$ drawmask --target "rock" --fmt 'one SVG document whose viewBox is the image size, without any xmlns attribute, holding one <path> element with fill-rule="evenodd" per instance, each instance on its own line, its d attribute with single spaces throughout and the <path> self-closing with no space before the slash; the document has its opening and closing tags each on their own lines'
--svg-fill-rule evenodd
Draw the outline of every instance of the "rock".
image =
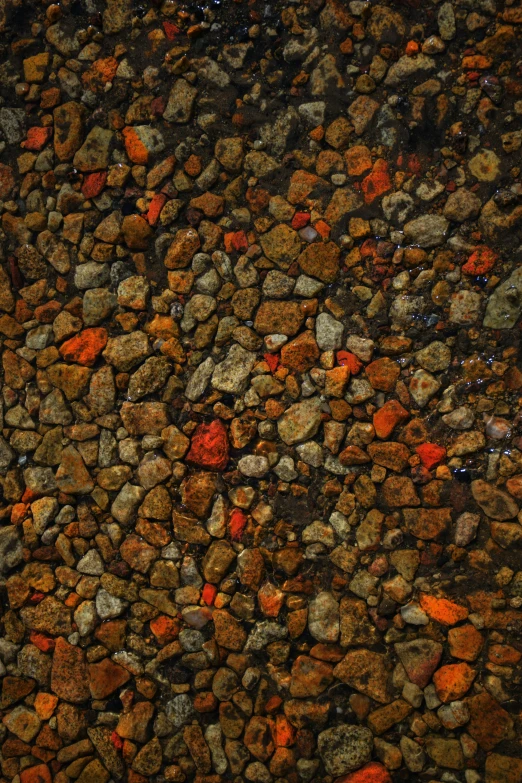
<svg viewBox="0 0 522 783">
<path fill-rule="evenodd" d="M 321 313 L 316 320 L 316 338 L 318 347 L 324 351 L 341 349 L 343 330 L 343 325 L 326 313 Z"/>
<path fill-rule="evenodd" d="M 23 559 L 23 549 L 21 540 L 17 528 L 14 526 L 9 525 L 0 528 L 0 569 L 1 573 L 5 573 L 11 570 L 21 563 Z"/>
<path fill-rule="evenodd" d="M 395 644 L 395 649 L 400 660 L 405 669 L 410 680 L 416 685 L 423 689 L 427 685 L 441 658 L 443 649 L 440 644 L 429 639 L 420 639 L 409 642 L 402 642 Z"/>
<path fill-rule="evenodd" d="M 228 393 L 239 393 L 245 389 L 248 377 L 253 367 L 255 360 L 255 354 L 242 348 L 240 345 L 234 344 L 229 350 L 225 359 L 214 367 L 212 375 L 212 387 L 220 391 Z"/>
<path fill-rule="evenodd" d="M 249 477 L 262 478 L 269 471 L 270 466 L 267 458 L 262 456 L 248 455 L 241 458 L 238 463 L 238 470 L 244 475 Z"/>
<path fill-rule="evenodd" d="M 288 269 L 292 261 L 296 259 L 299 254 L 301 246 L 301 242 L 298 233 L 284 223 L 277 226 L 261 238 L 261 245 L 266 256 L 277 264 L 281 269 Z"/>
<path fill-rule="evenodd" d="M 451 221 L 462 222 L 478 215 L 481 207 L 481 201 L 474 193 L 464 188 L 459 188 L 449 196 L 444 208 L 444 217 Z"/>
<path fill-rule="evenodd" d="M 522 270 L 516 269 L 505 281 L 498 285 L 490 296 L 487 305 L 483 324 L 485 328 L 500 329 L 512 329 L 522 312 Z"/>
<path fill-rule="evenodd" d="M 304 320 L 305 315 L 299 303 L 297 302 L 287 302 L 283 308 L 278 300 L 263 302 L 258 309 L 255 320 L 254 325 L 255 330 L 262 335 L 275 334 L 282 334 L 288 336 L 293 336 L 298 332 Z"/>
<path fill-rule="evenodd" d="M 180 123 L 187 123 L 191 117 L 197 93 L 197 89 L 192 86 L 184 79 L 181 78 L 176 80 L 170 92 L 168 102 L 165 110 L 163 113 L 163 118 L 169 122 Z"/>
<path fill-rule="evenodd" d="M 334 676 L 351 687 L 380 703 L 386 704 L 391 700 L 389 690 L 389 678 L 385 656 L 364 649 L 349 651 L 341 662 L 334 668 Z"/>
<path fill-rule="evenodd" d="M 407 239 L 410 243 L 418 245 L 423 248 L 430 248 L 440 245 L 444 242 L 449 225 L 448 219 L 440 215 L 426 214 L 410 221 L 404 225 L 404 231 Z"/>
<path fill-rule="evenodd" d="M 278 431 L 281 438 L 287 445 L 291 445 L 302 442 L 311 438 L 317 433 L 321 422 L 321 406 L 319 398 L 314 397 L 300 403 L 296 403 L 288 408 L 278 421 Z"/>
<path fill-rule="evenodd" d="M 361 766 L 370 760 L 373 738 L 370 730 L 364 727 L 342 724 L 321 732 L 318 737 L 318 749 L 328 774 L 337 775 L 342 775 Z"/>
<path fill-rule="evenodd" d="M 55 694 L 69 702 L 80 703 L 87 701 L 90 695 L 87 677 L 87 668 L 82 649 L 69 644 L 63 637 L 59 637 L 56 642 L 53 658 L 53 663 L 51 675 L 51 689 Z"/>
<path fill-rule="evenodd" d="M 517 515 L 519 510 L 517 505 L 513 499 L 506 493 L 494 486 L 480 479 L 478 479 L 472 482 L 471 487 L 473 497 L 480 507 L 489 518 L 501 521 L 511 519 Z"/>
<path fill-rule="evenodd" d="M 112 131 L 96 126 L 88 133 L 83 144 L 74 155 L 73 163 L 76 168 L 83 172 L 88 172 L 102 170 L 107 168 L 109 160 L 109 150 L 113 137 Z"/>
<path fill-rule="evenodd" d="M 108 339 L 107 346 L 103 352 L 103 356 L 108 363 L 112 365 L 120 372 L 126 372 L 142 362 L 150 353 L 150 348 L 147 336 L 143 331 L 137 331 L 131 334 L 123 335 Z"/>
<path fill-rule="evenodd" d="M 421 53 L 412 58 L 407 56 L 403 56 L 389 68 L 387 75 L 385 79 L 385 84 L 392 87 L 397 87 L 406 80 L 421 73 L 424 76 L 427 71 L 433 70 L 436 66 L 435 60 L 427 55 Z"/>
<path fill-rule="evenodd" d="M 336 642 L 339 636 L 339 605 L 331 593 L 327 592 L 321 592 L 309 603 L 308 626 L 310 634 L 318 641 L 326 643 Z"/>
<path fill-rule="evenodd" d="M 311 244 L 302 252 L 298 258 L 299 265 L 305 274 L 315 277 L 326 283 L 330 283 L 334 281 L 338 273 L 340 252 L 337 246 L 332 242 L 316 243 Z"/>
</svg>

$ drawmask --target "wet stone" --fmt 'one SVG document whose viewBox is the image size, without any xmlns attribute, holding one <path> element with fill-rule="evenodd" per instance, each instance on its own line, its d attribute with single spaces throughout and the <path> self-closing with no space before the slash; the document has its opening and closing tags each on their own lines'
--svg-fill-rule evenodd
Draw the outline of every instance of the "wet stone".
<svg viewBox="0 0 522 783">
<path fill-rule="evenodd" d="M 424 4 L 301 0 L 280 4 L 210 3 L 208 8 L 152 0 L 26 4 L 0 3 L 0 29 L 5 33 L 0 114 L 0 354 L 0 570 L 3 608 L 0 641 L 1 777 L 19 783 L 144 783 L 148 780 L 182 783 L 391 783 L 392 779 L 477 783 L 518 783 L 521 728 L 516 702 L 521 657 L 522 577 L 516 556 L 522 540 L 522 479 L 520 318 L 522 314 L 520 150 L 522 14 L 516 3 L 438 1 L 425 15 Z"/>
</svg>

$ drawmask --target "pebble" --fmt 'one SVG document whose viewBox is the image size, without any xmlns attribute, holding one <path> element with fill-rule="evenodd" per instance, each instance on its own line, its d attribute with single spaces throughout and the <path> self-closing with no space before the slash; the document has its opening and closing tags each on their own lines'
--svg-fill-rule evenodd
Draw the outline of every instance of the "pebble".
<svg viewBox="0 0 522 783">
<path fill-rule="evenodd" d="M 0 114 L 0 204 L 3 250 L 0 278 L 0 335 L 3 385 L 0 408 L 0 565 L 4 607 L 0 645 L 1 778 L 22 783 L 185 781 L 391 783 L 391 778 L 470 783 L 518 782 L 520 726 L 514 713 L 521 662 L 518 636 L 522 603 L 522 575 L 517 559 L 522 478 L 519 427 L 522 377 L 517 336 L 522 305 L 517 236 L 520 229 L 519 32 L 522 16 L 515 4 L 439 2 L 423 21 L 415 3 L 312 2 L 208 4 L 208 8 L 126 0 L 4 7 L 0 22 L 9 42 L 2 65 L 5 87 Z"/>
</svg>

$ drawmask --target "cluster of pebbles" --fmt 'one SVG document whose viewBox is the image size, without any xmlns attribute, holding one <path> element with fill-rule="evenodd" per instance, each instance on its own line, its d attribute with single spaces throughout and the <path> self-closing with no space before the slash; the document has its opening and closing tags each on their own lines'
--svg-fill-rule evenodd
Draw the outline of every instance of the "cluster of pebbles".
<svg viewBox="0 0 522 783">
<path fill-rule="evenodd" d="M 522 779 L 522 344 L 522 10 L 516 0 L 224 0 L 190 5 L 177 0 L 3 0 L 0 4 L 0 345 L 2 364 L 0 407 L 0 783 L 519 783 Z"/>
</svg>

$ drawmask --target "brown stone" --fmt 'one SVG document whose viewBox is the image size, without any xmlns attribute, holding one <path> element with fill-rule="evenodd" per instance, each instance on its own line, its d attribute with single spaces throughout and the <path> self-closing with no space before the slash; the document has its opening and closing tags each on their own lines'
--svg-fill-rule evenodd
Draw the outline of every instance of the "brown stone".
<svg viewBox="0 0 522 783">
<path fill-rule="evenodd" d="M 81 703 L 87 701 L 90 695 L 87 677 L 87 670 L 83 650 L 68 643 L 63 637 L 59 637 L 56 642 L 53 658 L 53 663 L 51 675 L 51 688 L 59 697 L 73 703 Z"/>
<path fill-rule="evenodd" d="M 334 676 L 356 690 L 374 699 L 380 703 L 387 704 L 391 699 L 389 689 L 389 672 L 385 656 L 365 649 L 359 649 L 348 652 L 346 656 L 334 669 Z"/>
<path fill-rule="evenodd" d="M 305 314 L 298 302 L 285 302 L 284 305 L 278 300 L 263 302 L 258 309 L 255 320 L 254 325 L 255 330 L 262 335 L 275 334 L 283 334 L 287 336 L 293 336 L 298 332 L 304 322 Z"/>
<path fill-rule="evenodd" d="M 299 264 L 304 273 L 320 280 L 326 283 L 331 283 L 336 279 L 339 269 L 339 264 L 340 250 L 334 242 L 327 242 L 325 243 L 314 243 L 309 245 L 301 254 L 298 259 Z"/>
</svg>

